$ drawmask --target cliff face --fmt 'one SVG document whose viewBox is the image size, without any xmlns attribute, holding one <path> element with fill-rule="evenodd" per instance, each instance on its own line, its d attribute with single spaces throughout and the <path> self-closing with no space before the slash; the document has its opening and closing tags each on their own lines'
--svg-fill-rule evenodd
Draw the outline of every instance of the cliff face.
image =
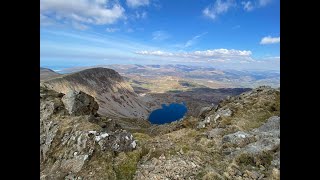
<svg viewBox="0 0 320 180">
<path fill-rule="evenodd" d="M 150 110 L 148 108 L 143 101 L 141 101 L 130 85 L 115 71 L 111 69 L 105 68 L 93 68 L 70 74 L 64 75 L 59 77 L 48 80 L 42 83 L 43 85 L 50 89 L 54 90 L 58 92 L 66 94 L 70 91 L 81 91 L 94 97 L 97 102 L 99 106 L 98 113 L 102 115 L 127 118 L 134 118 L 147 119 Z"/>
</svg>

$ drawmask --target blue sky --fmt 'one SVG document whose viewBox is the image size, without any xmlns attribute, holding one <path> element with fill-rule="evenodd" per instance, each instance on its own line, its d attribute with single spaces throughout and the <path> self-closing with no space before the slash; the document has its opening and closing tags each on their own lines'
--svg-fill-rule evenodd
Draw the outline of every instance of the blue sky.
<svg viewBox="0 0 320 180">
<path fill-rule="evenodd" d="M 44 67 L 59 68 L 77 66 L 84 66 L 106 64 L 183 64 L 213 66 L 218 68 L 239 69 L 258 69 L 279 70 L 280 58 L 280 0 L 165 0 L 40 0 L 40 65 Z"/>
</svg>

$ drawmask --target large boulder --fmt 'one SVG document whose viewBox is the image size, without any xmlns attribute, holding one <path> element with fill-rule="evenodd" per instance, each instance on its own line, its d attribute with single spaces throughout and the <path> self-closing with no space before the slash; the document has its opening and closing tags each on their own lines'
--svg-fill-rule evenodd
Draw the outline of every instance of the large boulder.
<svg viewBox="0 0 320 180">
<path fill-rule="evenodd" d="M 85 115 L 96 114 L 97 110 L 98 112 L 99 107 L 97 103 L 92 96 L 89 95 L 81 91 L 71 91 L 62 97 L 62 101 L 69 114 L 74 116 Z"/>
</svg>

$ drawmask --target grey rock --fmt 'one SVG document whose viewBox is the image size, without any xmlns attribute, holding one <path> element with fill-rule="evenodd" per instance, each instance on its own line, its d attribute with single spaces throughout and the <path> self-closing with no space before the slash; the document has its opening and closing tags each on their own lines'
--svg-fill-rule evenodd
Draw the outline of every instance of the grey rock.
<svg viewBox="0 0 320 180">
<path fill-rule="evenodd" d="M 65 107 L 70 115 L 78 116 L 81 115 L 85 115 L 96 114 L 97 110 L 98 112 L 99 107 L 97 103 L 92 96 L 89 95 L 81 91 L 71 91 L 62 97 L 62 102 L 63 102 Z"/>
<path fill-rule="evenodd" d="M 117 152 L 127 151 L 131 151 L 136 148 L 136 142 L 133 137 L 131 133 L 130 133 L 125 130 L 117 130 L 117 131 L 109 133 L 103 133 L 95 137 L 95 141 L 99 144 L 102 150 L 111 150 Z"/>
<path fill-rule="evenodd" d="M 253 135 L 240 131 L 237 132 L 232 134 L 230 134 L 223 136 L 222 141 L 223 144 L 228 143 L 236 147 L 244 147 L 246 145 L 255 141 L 255 137 Z"/>
<path fill-rule="evenodd" d="M 218 109 L 216 113 L 216 117 L 218 115 L 221 117 L 228 117 L 232 115 L 232 111 L 228 108 L 226 109 Z"/>
<path fill-rule="evenodd" d="M 228 108 L 226 109 L 218 109 L 216 113 L 214 115 L 210 115 L 204 118 L 205 119 L 199 122 L 197 127 L 198 129 L 205 128 L 207 124 L 215 123 L 213 124 L 217 123 L 218 119 L 222 117 L 228 117 L 232 115 L 232 111 Z"/>
<path fill-rule="evenodd" d="M 268 119 L 266 123 L 265 123 L 261 126 L 258 128 L 252 130 L 253 134 L 254 134 L 260 137 L 260 138 L 265 137 L 279 137 L 280 139 L 280 117 L 277 116 L 273 116 Z"/>
<path fill-rule="evenodd" d="M 261 153 L 265 151 L 271 151 L 275 150 L 280 147 L 280 139 L 276 138 L 263 138 L 256 142 L 250 144 L 243 148 L 242 150 L 247 152 L 251 154 L 257 154 Z"/>
<path fill-rule="evenodd" d="M 204 121 L 202 121 L 198 123 L 197 127 L 198 129 L 205 128 L 207 123 Z"/>
<path fill-rule="evenodd" d="M 203 118 L 205 117 L 207 113 L 211 111 L 213 108 L 212 106 L 208 106 L 210 107 L 205 107 L 201 108 L 199 113 L 198 117 Z"/>
</svg>

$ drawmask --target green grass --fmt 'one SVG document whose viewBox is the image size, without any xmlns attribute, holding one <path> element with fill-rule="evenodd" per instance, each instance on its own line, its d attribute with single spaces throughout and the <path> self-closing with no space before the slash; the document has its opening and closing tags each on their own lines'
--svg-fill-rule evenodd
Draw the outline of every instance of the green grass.
<svg viewBox="0 0 320 180">
<path fill-rule="evenodd" d="M 128 180 L 133 179 L 133 177 L 136 171 L 137 167 L 137 165 L 141 157 L 140 155 L 142 151 L 140 149 L 134 151 L 125 153 L 123 152 L 119 153 L 117 158 L 116 159 L 117 164 L 114 165 L 114 169 L 116 173 L 117 179 L 122 180 Z"/>
</svg>

